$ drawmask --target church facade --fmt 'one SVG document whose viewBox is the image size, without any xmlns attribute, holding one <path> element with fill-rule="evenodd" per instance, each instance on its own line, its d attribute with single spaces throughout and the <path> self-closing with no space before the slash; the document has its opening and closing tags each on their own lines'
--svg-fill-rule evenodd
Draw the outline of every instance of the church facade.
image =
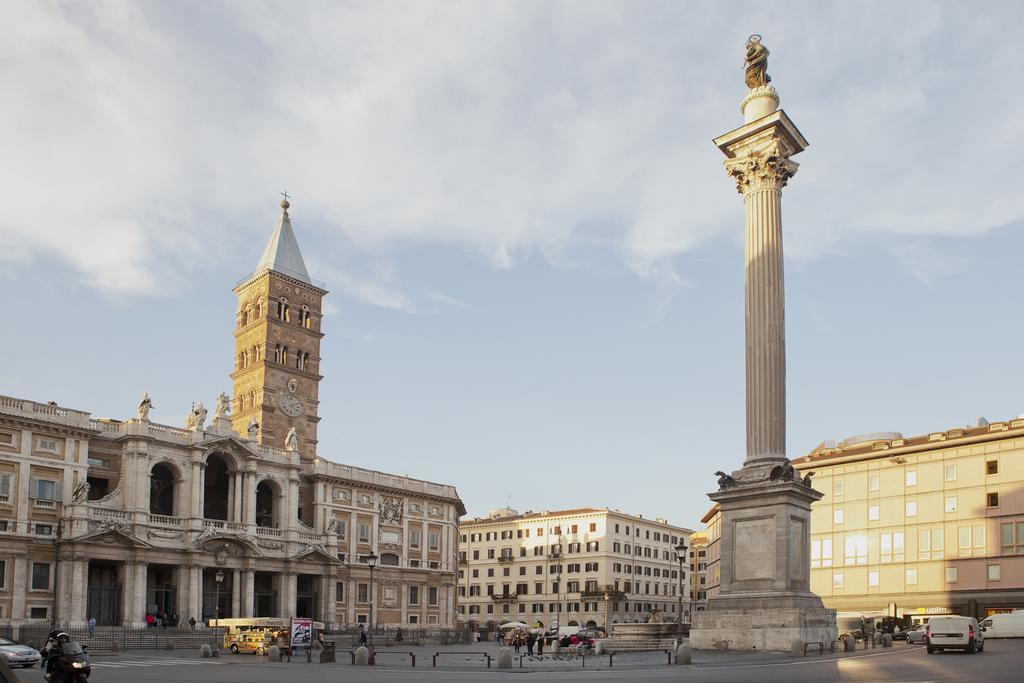
<svg viewBox="0 0 1024 683">
<path fill-rule="evenodd" d="M 144 625 L 147 614 L 177 614 L 180 622 L 225 618 L 305 616 L 335 627 L 356 624 L 447 627 L 455 626 L 458 526 L 465 509 L 454 487 L 332 462 L 318 456 L 318 396 L 323 287 L 309 277 L 291 225 L 287 200 L 257 269 L 233 290 L 238 298 L 232 396 L 220 395 L 210 421 L 203 403 L 195 403 L 181 427 L 150 422 L 151 399 L 144 395 L 135 416 L 125 420 L 93 419 L 88 412 L 0 395 L 0 621 L 16 624 L 44 620 L 79 624 L 94 616 L 100 624 Z"/>
</svg>

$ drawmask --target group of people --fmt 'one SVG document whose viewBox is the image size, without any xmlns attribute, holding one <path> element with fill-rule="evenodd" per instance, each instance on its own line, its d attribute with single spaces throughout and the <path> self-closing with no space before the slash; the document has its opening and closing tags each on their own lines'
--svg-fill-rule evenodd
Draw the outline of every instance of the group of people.
<svg viewBox="0 0 1024 683">
<path fill-rule="evenodd" d="M 537 629 L 513 628 L 515 629 L 506 629 L 503 634 L 499 630 L 496 640 L 499 644 L 514 647 L 516 653 L 520 653 L 523 646 L 526 647 L 528 655 L 532 656 L 536 647 L 537 654 L 542 656 L 545 642 L 543 634 L 536 633 Z"/>
<path fill-rule="evenodd" d="M 148 628 L 173 627 L 177 627 L 179 623 L 179 618 L 176 611 L 167 616 L 166 612 L 161 611 L 156 613 L 148 613 L 145 619 Z M 189 622 L 194 628 L 194 617 Z"/>
</svg>

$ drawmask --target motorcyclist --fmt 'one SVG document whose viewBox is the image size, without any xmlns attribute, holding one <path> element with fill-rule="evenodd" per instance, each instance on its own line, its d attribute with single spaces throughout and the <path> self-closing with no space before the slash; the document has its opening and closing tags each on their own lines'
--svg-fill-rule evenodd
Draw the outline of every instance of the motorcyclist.
<svg viewBox="0 0 1024 683">
<path fill-rule="evenodd" d="M 40 668 L 45 668 L 47 664 L 49 654 L 56 643 L 56 639 L 59 634 L 62 633 L 61 629 L 52 629 L 48 635 L 48 639 L 44 645 L 40 650 L 41 657 L 40 664 Z"/>
<path fill-rule="evenodd" d="M 48 650 L 48 654 L 46 658 L 46 673 L 44 677 L 47 681 L 54 681 L 54 667 L 63 655 L 62 646 L 70 642 L 70 636 L 65 632 L 59 630 L 53 638 L 54 643 Z"/>
</svg>

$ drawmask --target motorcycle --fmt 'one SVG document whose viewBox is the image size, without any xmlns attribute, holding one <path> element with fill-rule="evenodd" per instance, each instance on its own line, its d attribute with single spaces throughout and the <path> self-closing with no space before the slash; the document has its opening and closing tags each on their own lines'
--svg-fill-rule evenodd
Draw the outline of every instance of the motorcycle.
<svg viewBox="0 0 1024 683">
<path fill-rule="evenodd" d="M 77 643 L 69 642 L 59 646 L 59 651 L 53 664 L 51 673 L 47 674 L 46 680 L 52 683 L 87 683 L 91 670 L 91 664 L 85 649 Z"/>
</svg>

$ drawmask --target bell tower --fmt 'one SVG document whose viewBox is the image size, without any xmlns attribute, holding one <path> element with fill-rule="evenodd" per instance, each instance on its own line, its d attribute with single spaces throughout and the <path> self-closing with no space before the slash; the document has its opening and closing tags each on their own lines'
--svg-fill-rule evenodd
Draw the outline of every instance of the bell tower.
<svg viewBox="0 0 1024 683">
<path fill-rule="evenodd" d="M 238 299 L 234 358 L 232 429 L 243 437 L 255 436 L 259 443 L 286 449 L 286 437 L 293 427 L 296 433 L 295 446 L 305 460 L 316 459 L 318 411 L 318 396 L 322 315 L 322 299 L 328 292 L 308 275 L 290 220 L 288 198 L 286 193 L 281 205 L 282 211 L 255 271 L 233 289 Z"/>
</svg>

